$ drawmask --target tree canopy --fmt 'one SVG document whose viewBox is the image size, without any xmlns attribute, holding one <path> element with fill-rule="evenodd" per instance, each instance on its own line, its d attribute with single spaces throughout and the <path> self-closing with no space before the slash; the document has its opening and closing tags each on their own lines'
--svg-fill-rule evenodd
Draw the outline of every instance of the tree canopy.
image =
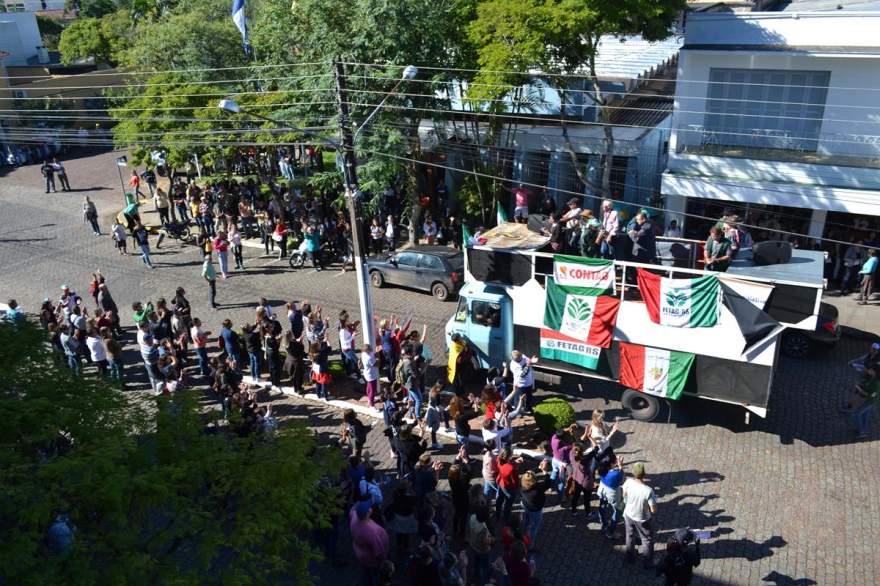
<svg viewBox="0 0 880 586">
<path fill-rule="evenodd" d="M 308 582 L 307 563 L 316 556 L 305 539 L 310 530 L 325 524 L 335 496 L 320 480 L 340 470 L 337 453 L 316 446 L 313 434 L 301 427 L 281 428 L 273 437 L 230 435 L 221 429 L 210 433 L 192 390 L 157 399 L 128 397 L 102 379 L 75 376 L 57 361 L 38 326 L 0 324 L 0 410 L 5 424 L 0 429 L 0 503 L 0 582 L 14 584 L 174 583 L 178 584 Z"/>
</svg>

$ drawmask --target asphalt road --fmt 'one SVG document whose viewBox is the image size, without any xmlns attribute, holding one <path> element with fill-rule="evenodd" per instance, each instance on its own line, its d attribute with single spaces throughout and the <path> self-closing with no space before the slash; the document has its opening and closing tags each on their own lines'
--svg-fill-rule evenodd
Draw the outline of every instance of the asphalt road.
<svg viewBox="0 0 880 586">
<path fill-rule="evenodd" d="M 714 536 L 703 547 L 704 563 L 697 569 L 694 584 L 790 585 L 829 584 L 875 585 L 880 582 L 880 556 L 874 547 L 880 532 L 880 505 L 873 490 L 880 471 L 876 420 L 868 441 L 856 442 L 848 418 L 837 413 L 840 402 L 850 391 L 854 379 L 845 362 L 864 351 L 864 341 L 845 338 L 836 349 L 799 361 L 783 361 L 776 375 L 769 417 L 745 422 L 742 410 L 711 403 L 681 404 L 666 423 L 643 423 L 622 419 L 623 434 L 617 450 L 630 463 L 643 461 L 660 500 L 657 522 L 659 544 L 680 526 L 711 530 Z M 18 169 L 0 178 L 0 301 L 14 296 L 25 310 L 36 310 L 44 297 L 58 298 L 60 284 L 68 283 L 85 297 L 91 271 L 101 269 L 119 306 L 126 309 L 132 301 L 172 296 L 176 286 L 184 286 L 198 316 L 215 332 L 224 317 L 240 322 L 250 318 L 258 296 L 266 296 L 277 309 L 287 300 L 305 298 L 332 315 L 344 308 L 357 314 L 357 296 L 353 273 L 291 271 L 286 263 L 258 257 L 256 249 L 245 249 L 246 270 L 218 283 L 219 311 L 208 309 L 207 289 L 200 275 L 200 256 L 196 248 L 170 243 L 155 254 L 156 271 L 147 269 L 137 256 L 118 257 L 108 236 L 95 237 L 80 216 L 83 195 L 90 195 L 98 206 L 105 231 L 122 201 L 113 152 L 65 161 L 74 193 L 45 194 L 37 166 Z M 539 536 L 538 574 L 546 584 L 653 584 L 654 576 L 622 563 L 622 546 L 608 544 L 581 519 L 574 519 L 551 498 Z M 429 344 L 436 357 L 443 356 L 442 329 L 455 305 L 438 302 L 425 294 L 398 289 L 375 290 L 375 310 L 382 315 L 413 316 L 417 327 L 427 323 Z M 591 384 L 551 389 L 569 394 L 583 420 L 592 408 L 603 406 L 611 417 L 620 415 L 617 392 L 605 385 Z M 294 400 L 287 410 L 325 432 L 334 428 L 337 413 Z M 354 568 L 318 567 L 322 583 L 351 583 Z M 389 465 L 379 425 L 371 434 L 370 445 L 380 467 Z M 876 329 L 853 323 L 860 330 Z"/>
</svg>

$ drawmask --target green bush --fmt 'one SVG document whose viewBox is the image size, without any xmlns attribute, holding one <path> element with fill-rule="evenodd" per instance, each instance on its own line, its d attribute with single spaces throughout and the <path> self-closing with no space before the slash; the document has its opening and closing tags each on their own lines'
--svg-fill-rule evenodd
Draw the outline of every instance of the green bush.
<svg viewBox="0 0 880 586">
<path fill-rule="evenodd" d="M 570 426 L 575 420 L 575 412 L 573 408 L 565 399 L 558 397 L 548 397 L 534 407 L 534 417 L 539 428 L 547 434 L 553 434 L 556 430 Z"/>
</svg>

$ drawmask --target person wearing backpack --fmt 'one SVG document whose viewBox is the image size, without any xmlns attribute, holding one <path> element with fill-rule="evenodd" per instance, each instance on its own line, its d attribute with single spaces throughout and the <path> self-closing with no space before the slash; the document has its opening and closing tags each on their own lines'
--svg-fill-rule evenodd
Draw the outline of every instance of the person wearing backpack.
<svg viewBox="0 0 880 586">
<path fill-rule="evenodd" d="M 679 529 L 674 536 L 667 541 L 666 554 L 656 569 L 656 576 L 664 576 L 664 586 L 690 586 L 693 575 L 693 568 L 701 564 L 700 539 L 695 540 L 693 549 L 686 547 L 692 537 L 692 533 L 686 529 Z"/>
</svg>

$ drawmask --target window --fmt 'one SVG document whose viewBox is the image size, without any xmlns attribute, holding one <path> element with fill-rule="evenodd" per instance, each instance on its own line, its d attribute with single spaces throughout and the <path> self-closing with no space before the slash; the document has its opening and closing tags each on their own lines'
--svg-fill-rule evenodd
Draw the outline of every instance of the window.
<svg viewBox="0 0 880 586">
<path fill-rule="evenodd" d="M 454 316 L 454 321 L 462 323 L 466 321 L 467 313 L 467 299 L 463 297 L 459 299 L 459 303 Z"/>
<path fill-rule="evenodd" d="M 402 253 L 396 256 L 396 260 L 399 265 L 416 267 L 418 260 L 418 255 L 414 253 Z"/>
<path fill-rule="evenodd" d="M 445 267 L 441 259 L 435 256 L 426 254 L 421 254 L 419 260 L 418 267 L 432 270 L 445 271 Z"/>
<path fill-rule="evenodd" d="M 815 151 L 821 128 L 830 77 L 830 71 L 793 71 L 746 69 L 729 69 L 713 68 L 710 72 L 710 80 L 707 96 L 703 143 L 807 151 Z"/>
<path fill-rule="evenodd" d="M 500 304 L 483 301 L 472 301 L 471 308 L 472 322 L 476 324 L 491 327 L 499 327 L 501 324 L 501 309 Z"/>
</svg>

